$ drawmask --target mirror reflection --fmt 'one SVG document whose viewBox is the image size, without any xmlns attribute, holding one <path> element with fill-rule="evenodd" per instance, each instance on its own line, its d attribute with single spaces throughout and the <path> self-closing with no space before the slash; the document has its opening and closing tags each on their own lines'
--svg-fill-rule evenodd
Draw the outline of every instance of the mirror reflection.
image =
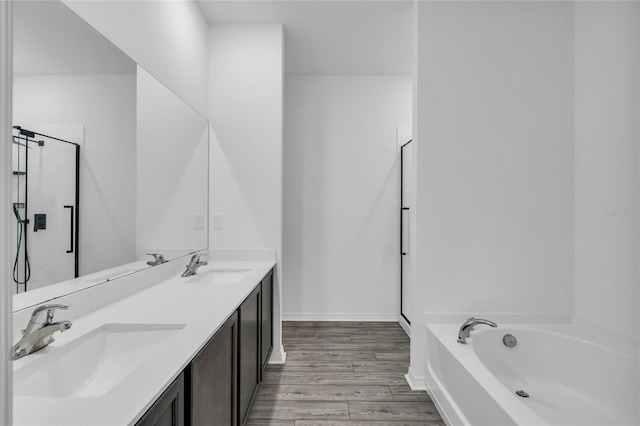
<svg viewBox="0 0 640 426">
<path fill-rule="evenodd" d="M 73 278 L 78 276 L 78 222 L 80 155 L 80 144 L 49 136 L 16 126 L 13 133 L 13 212 L 17 223 L 12 238 L 15 243 L 12 276 L 17 291 L 21 285 L 25 290 L 29 288 L 37 288 L 52 282 L 57 282 Z M 46 263 L 41 261 L 35 262 L 32 269 L 29 253 L 37 260 L 46 259 Z M 66 239 L 67 243 L 66 251 L 61 249 L 62 244 Z"/>
<path fill-rule="evenodd" d="M 95 284 L 159 264 L 148 253 L 161 253 L 165 261 L 207 247 L 208 123 L 205 119 L 68 8 L 59 1 L 32 1 L 14 3 L 14 105 L 12 207 L 15 218 L 12 234 L 13 287 L 15 294 L 84 276 L 86 283 Z"/>
</svg>

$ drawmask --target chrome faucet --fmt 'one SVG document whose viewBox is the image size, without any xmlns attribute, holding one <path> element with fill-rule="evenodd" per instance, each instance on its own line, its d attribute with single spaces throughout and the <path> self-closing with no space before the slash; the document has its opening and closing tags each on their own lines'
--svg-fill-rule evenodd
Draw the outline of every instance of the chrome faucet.
<svg viewBox="0 0 640 426">
<path fill-rule="evenodd" d="M 196 274 L 199 267 L 207 265 L 207 261 L 200 261 L 200 255 L 198 254 L 194 254 L 191 258 L 189 263 L 190 264 L 186 265 L 186 270 L 182 273 L 181 277 L 188 277 L 192 276 Z"/>
<path fill-rule="evenodd" d="M 488 320 L 482 319 L 477 319 L 472 317 L 465 321 L 462 325 L 459 330 L 457 342 L 461 344 L 466 344 L 466 340 L 469 336 L 472 329 L 477 325 L 481 324 L 488 325 L 495 328 L 497 325 L 496 323 Z"/>
<path fill-rule="evenodd" d="M 149 261 L 148 260 L 147 265 L 152 266 L 156 266 L 167 262 L 162 254 L 158 253 L 147 253 L 147 255 L 153 256 L 155 260 Z"/>
<path fill-rule="evenodd" d="M 23 335 L 21 339 L 11 348 L 11 355 L 13 360 L 15 360 L 37 351 L 45 347 L 54 341 L 52 334 L 57 331 L 63 332 L 71 328 L 72 324 L 70 321 L 52 322 L 55 309 L 68 309 L 67 305 L 52 304 L 50 305 L 43 305 L 35 309 L 32 313 L 30 320 L 26 329 L 22 331 Z"/>
</svg>

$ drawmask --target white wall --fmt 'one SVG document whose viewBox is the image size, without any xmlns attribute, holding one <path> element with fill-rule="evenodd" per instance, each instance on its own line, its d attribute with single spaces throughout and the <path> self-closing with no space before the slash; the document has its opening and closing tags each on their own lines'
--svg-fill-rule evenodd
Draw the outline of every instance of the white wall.
<svg viewBox="0 0 640 426">
<path fill-rule="evenodd" d="M 304 320 L 397 320 L 399 309 L 399 154 L 396 137 L 397 127 L 411 123 L 411 100 L 412 82 L 410 77 L 358 76 L 286 76 L 285 92 L 284 201 L 284 256 L 283 315 L 285 319 Z"/>
<path fill-rule="evenodd" d="M 285 75 L 384 75 L 405 76 L 411 73 L 411 29 L 412 1 L 321 1 L 224 1 L 196 0 L 211 24 L 282 24 L 285 29 Z"/>
<path fill-rule="evenodd" d="M 281 244 L 282 100 L 282 27 L 278 25 L 215 25 L 211 27 L 210 52 L 210 121 L 212 129 L 210 165 L 211 187 L 211 214 L 224 214 L 224 229 L 211 231 L 211 248 L 275 248 Z"/>
<path fill-rule="evenodd" d="M 135 180 L 136 152 L 135 148 L 136 132 L 136 75 L 43 75 L 39 76 L 14 76 L 14 124 L 83 125 L 85 130 L 83 146 L 81 150 L 80 220 L 80 275 L 87 274 L 136 260 L 135 246 L 136 238 L 135 207 L 136 203 Z"/>
<path fill-rule="evenodd" d="M 575 237 L 575 313 L 577 317 L 624 336 L 638 338 L 640 334 L 640 317 L 638 305 L 640 275 L 638 270 L 639 250 L 640 166 L 639 162 L 640 70 L 640 4 L 636 2 L 576 2 L 575 7 Z"/>
<path fill-rule="evenodd" d="M 202 114 L 207 115 L 207 91 L 208 25 L 197 4 L 193 0 L 177 1 L 153 1 L 63 0 L 63 2 L 115 44 L 134 60 Z"/>
<path fill-rule="evenodd" d="M 283 104 L 283 30 L 281 25 L 215 25 L 210 28 L 210 46 L 209 117 L 212 128 L 210 142 L 210 236 L 209 247 L 215 249 L 276 249 L 277 259 L 274 299 L 274 314 L 276 322 L 274 336 L 274 357 L 283 356 L 280 331 L 282 266 L 282 130 Z M 223 214 L 223 230 L 214 229 L 212 218 L 216 214 Z"/>
<path fill-rule="evenodd" d="M 418 381 L 425 371 L 424 320 L 417 313 L 450 312 L 473 313 L 572 313 L 573 302 L 573 4 L 566 2 L 418 2 L 416 98 L 417 106 L 414 117 L 414 136 L 417 140 L 417 253 L 415 319 L 412 323 L 411 372 Z"/>
<path fill-rule="evenodd" d="M 139 258 L 144 258 L 146 253 L 161 252 L 168 258 L 206 248 L 208 244 L 207 226 L 208 196 L 208 121 L 196 112 L 146 71 L 139 66 L 137 76 L 137 136 L 136 140 L 137 162 L 136 172 L 137 202 L 137 252 Z M 197 215 L 202 216 L 202 227 L 195 230 L 193 218 Z"/>
</svg>

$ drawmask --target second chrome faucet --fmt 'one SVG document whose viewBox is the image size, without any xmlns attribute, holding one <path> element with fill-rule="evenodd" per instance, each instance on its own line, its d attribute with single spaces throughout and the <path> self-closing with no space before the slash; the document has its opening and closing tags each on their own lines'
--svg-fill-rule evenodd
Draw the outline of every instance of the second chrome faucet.
<svg viewBox="0 0 640 426">
<path fill-rule="evenodd" d="M 207 261 L 200 261 L 200 255 L 198 254 L 194 254 L 191 258 L 189 263 L 190 264 L 186 265 L 186 269 L 181 275 L 181 277 L 188 277 L 192 276 L 196 274 L 199 267 L 207 265 Z"/>
</svg>

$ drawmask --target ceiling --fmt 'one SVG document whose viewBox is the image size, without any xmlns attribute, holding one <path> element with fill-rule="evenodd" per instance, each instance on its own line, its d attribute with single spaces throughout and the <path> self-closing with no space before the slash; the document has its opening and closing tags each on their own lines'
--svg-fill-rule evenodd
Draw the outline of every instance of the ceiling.
<svg viewBox="0 0 640 426">
<path fill-rule="evenodd" d="M 13 5 L 14 23 L 14 56 L 13 61 L 14 73 L 18 75 L 63 74 L 135 74 L 137 64 L 60 1 L 15 1 Z"/>
<path fill-rule="evenodd" d="M 287 0 L 196 0 L 210 24 L 283 24 L 285 37 L 285 73 L 307 75 L 412 75 L 412 44 L 413 2 L 409 0 Z"/>
</svg>

